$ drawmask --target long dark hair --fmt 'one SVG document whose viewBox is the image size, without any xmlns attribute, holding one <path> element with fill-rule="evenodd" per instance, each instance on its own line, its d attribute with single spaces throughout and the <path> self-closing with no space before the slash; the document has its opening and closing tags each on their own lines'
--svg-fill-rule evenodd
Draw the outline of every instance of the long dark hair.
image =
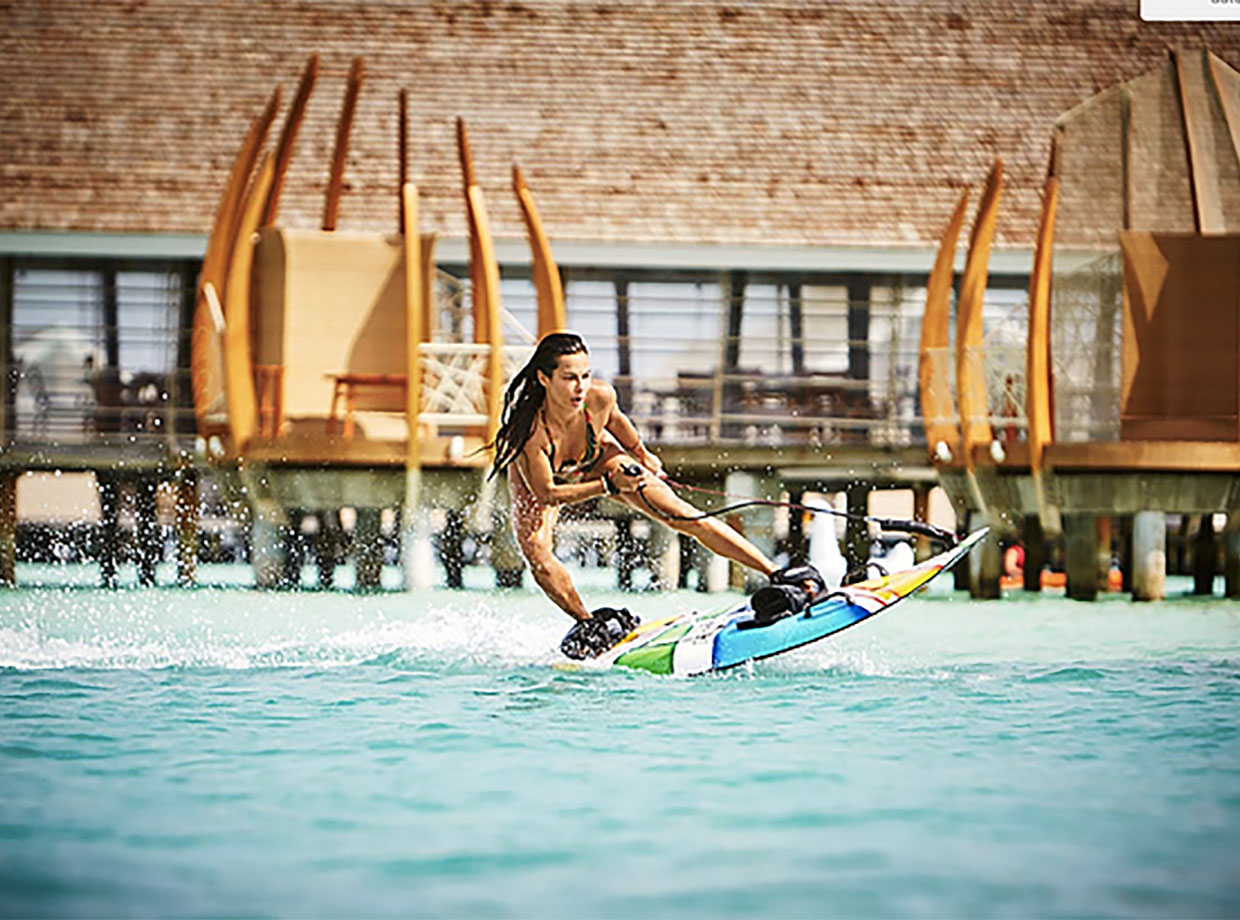
<svg viewBox="0 0 1240 920">
<path fill-rule="evenodd" d="M 544 336 L 539 342 L 530 360 L 511 380 L 505 394 L 500 427 L 491 446 L 495 448 L 495 460 L 488 479 L 508 467 L 518 456 L 531 436 L 536 417 L 545 400 L 545 388 L 538 378 L 538 370 L 550 376 L 555 370 L 561 356 L 583 353 L 588 355 L 588 349 L 583 339 L 575 333 L 555 332 Z"/>
</svg>

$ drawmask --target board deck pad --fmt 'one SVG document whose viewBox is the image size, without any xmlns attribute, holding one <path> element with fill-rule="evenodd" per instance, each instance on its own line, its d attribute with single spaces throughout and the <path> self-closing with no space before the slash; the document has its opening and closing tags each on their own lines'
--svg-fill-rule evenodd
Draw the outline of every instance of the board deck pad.
<svg viewBox="0 0 1240 920">
<path fill-rule="evenodd" d="M 789 615 L 764 626 L 753 624 L 753 611 L 748 601 L 719 611 L 687 613 L 642 624 L 596 662 L 642 670 L 657 674 L 688 676 L 718 671 L 781 653 L 815 642 L 874 616 L 901 601 L 959 562 L 988 534 L 986 527 L 974 532 L 949 549 L 909 569 L 835 589 L 803 612 Z"/>
</svg>

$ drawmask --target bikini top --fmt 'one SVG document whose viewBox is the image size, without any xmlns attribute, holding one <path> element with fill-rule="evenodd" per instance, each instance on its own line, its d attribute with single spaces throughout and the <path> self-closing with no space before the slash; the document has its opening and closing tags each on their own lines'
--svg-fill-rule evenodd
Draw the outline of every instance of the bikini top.
<svg viewBox="0 0 1240 920">
<path fill-rule="evenodd" d="M 602 456 L 602 449 L 591 423 L 588 408 L 583 405 L 586 426 L 586 450 L 582 457 L 576 461 L 568 460 L 557 470 L 555 463 L 555 443 L 551 436 L 544 409 L 540 414 L 543 427 L 547 437 L 550 449 L 549 458 L 554 476 L 558 481 L 570 477 L 577 477 L 589 471 Z"/>
</svg>

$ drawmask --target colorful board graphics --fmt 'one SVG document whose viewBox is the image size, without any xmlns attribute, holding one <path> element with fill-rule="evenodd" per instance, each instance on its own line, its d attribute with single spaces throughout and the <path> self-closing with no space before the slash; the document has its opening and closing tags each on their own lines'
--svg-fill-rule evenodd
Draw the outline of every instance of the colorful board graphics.
<svg viewBox="0 0 1240 920">
<path fill-rule="evenodd" d="M 987 535 L 987 529 L 980 529 L 946 551 L 914 567 L 837 589 L 805 611 L 765 625 L 755 625 L 749 602 L 714 612 L 694 612 L 642 625 L 598 660 L 602 662 L 662 674 L 686 676 L 722 670 L 818 641 L 873 616 L 904 599 L 959 562 Z"/>
</svg>

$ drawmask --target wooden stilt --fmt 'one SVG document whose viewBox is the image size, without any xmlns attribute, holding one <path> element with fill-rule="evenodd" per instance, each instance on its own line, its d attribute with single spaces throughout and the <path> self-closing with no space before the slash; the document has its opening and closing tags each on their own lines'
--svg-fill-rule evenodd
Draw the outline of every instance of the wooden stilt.
<svg viewBox="0 0 1240 920">
<path fill-rule="evenodd" d="M 1063 519 L 1065 546 L 1065 561 L 1067 573 L 1067 594 L 1071 599 L 1092 601 L 1096 599 L 1098 588 L 1098 531 L 1092 515 L 1084 514 L 1064 514 Z"/>
<path fill-rule="evenodd" d="M 99 556 L 101 583 L 104 588 L 115 588 L 117 583 L 118 561 L 120 536 L 119 531 L 119 509 L 120 491 L 118 482 L 111 479 L 101 479 L 98 484 L 101 513 Z"/>
<path fill-rule="evenodd" d="M 155 586 L 156 581 L 156 566 L 160 553 L 160 544 L 156 514 L 157 481 L 153 479 L 140 479 L 135 484 L 135 538 L 137 553 L 138 584 L 145 587 Z"/>
<path fill-rule="evenodd" d="M 177 583 L 184 587 L 195 583 L 198 552 L 198 537 L 199 507 L 196 472 L 188 466 L 178 470 L 175 485 L 177 492 L 175 505 L 177 526 Z"/>
<path fill-rule="evenodd" d="M 381 508 L 358 508 L 354 542 L 354 560 L 356 572 L 356 586 L 359 591 L 377 591 L 381 586 L 381 575 L 383 559 L 381 537 Z"/>
<path fill-rule="evenodd" d="M 1166 551 L 1167 540 L 1165 515 L 1161 512 L 1138 512 L 1133 519 L 1133 599 L 1139 601 L 1158 600 L 1165 597 L 1167 560 Z"/>
<path fill-rule="evenodd" d="M 0 586 L 15 587 L 17 583 L 16 576 L 17 523 L 16 494 L 18 472 L 5 469 L 0 475 Z"/>
</svg>

